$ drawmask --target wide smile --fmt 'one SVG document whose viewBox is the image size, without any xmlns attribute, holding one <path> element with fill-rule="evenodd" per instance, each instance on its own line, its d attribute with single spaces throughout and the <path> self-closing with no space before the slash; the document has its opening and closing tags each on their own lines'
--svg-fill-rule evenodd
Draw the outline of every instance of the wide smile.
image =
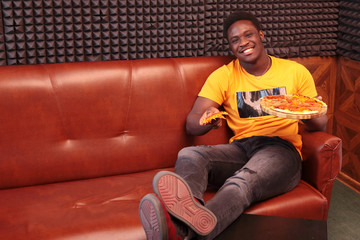
<svg viewBox="0 0 360 240">
<path fill-rule="evenodd" d="M 240 53 L 246 56 L 250 55 L 254 52 L 254 48 L 252 46 L 251 48 L 247 48 L 243 50 L 240 51 Z"/>
</svg>

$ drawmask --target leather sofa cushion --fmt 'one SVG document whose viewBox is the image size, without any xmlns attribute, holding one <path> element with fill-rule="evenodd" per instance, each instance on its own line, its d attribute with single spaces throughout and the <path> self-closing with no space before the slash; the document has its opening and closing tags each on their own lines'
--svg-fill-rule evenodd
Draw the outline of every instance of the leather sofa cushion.
<svg viewBox="0 0 360 240">
<path fill-rule="evenodd" d="M 34 239 L 99 239 L 121 239 L 146 239 L 138 214 L 138 208 L 140 200 L 144 195 L 152 191 L 152 178 L 159 170 L 151 170 L 146 172 L 91 179 L 11 189 L 0 191 L 0 239 L 20 240 L 29 235 Z M 256 205 L 248 209 L 246 213 L 268 215 L 279 215 L 289 217 L 297 217 L 315 219 L 325 214 L 327 201 L 319 192 L 302 180 L 299 186 L 292 191 Z M 215 192 L 205 194 L 208 200 L 214 193 Z"/>
</svg>

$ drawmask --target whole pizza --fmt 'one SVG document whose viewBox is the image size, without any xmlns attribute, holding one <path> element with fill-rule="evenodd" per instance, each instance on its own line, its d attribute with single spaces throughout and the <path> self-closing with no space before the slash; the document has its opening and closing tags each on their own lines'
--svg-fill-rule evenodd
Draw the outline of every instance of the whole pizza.
<svg viewBox="0 0 360 240">
<path fill-rule="evenodd" d="M 297 119 L 309 119 L 318 117 L 327 113 L 327 105 L 322 101 L 318 99 L 296 94 L 294 95 L 279 95 L 265 96 L 261 98 L 260 106 L 263 111 L 269 114 L 284 118 Z"/>
</svg>

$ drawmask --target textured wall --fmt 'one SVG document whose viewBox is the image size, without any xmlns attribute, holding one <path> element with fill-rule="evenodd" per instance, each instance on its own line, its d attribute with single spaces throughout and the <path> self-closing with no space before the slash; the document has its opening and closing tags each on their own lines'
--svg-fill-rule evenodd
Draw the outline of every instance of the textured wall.
<svg viewBox="0 0 360 240">
<path fill-rule="evenodd" d="M 262 23 L 267 39 L 266 44 L 270 54 L 281 57 L 331 56 L 336 54 L 337 31 L 338 25 L 338 0 L 332 0 L 224 0 L 181 0 L 177 1 L 171 0 L 52 0 L 1 0 L 0 5 L 0 65 L 49 63 L 104 60 L 131 59 L 161 57 L 203 56 L 214 55 L 225 55 L 229 54 L 227 43 L 223 38 L 222 29 L 222 23 L 225 16 L 235 9 L 242 9 L 250 11 L 258 16 Z"/>
<path fill-rule="evenodd" d="M 339 35 L 338 39 L 337 50 L 338 54 L 355 60 L 360 61 L 360 0 L 341 0 L 339 8 L 340 9 L 339 16 Z"/>
</svg>

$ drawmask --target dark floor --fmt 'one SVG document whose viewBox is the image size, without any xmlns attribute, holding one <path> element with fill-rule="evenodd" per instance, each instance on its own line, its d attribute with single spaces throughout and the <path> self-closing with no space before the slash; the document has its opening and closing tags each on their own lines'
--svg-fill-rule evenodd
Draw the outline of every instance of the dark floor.
<svg viewBox="0 0 360 240">
<path fill-rule="evenodd" d="M 360 194 L 348 187 L 342 183 L 340 181 L 336 180 L 333 187 L 332 197 L 331 199 L 328 220 L 328 240 L 360 240 Z"/>
</svg>

